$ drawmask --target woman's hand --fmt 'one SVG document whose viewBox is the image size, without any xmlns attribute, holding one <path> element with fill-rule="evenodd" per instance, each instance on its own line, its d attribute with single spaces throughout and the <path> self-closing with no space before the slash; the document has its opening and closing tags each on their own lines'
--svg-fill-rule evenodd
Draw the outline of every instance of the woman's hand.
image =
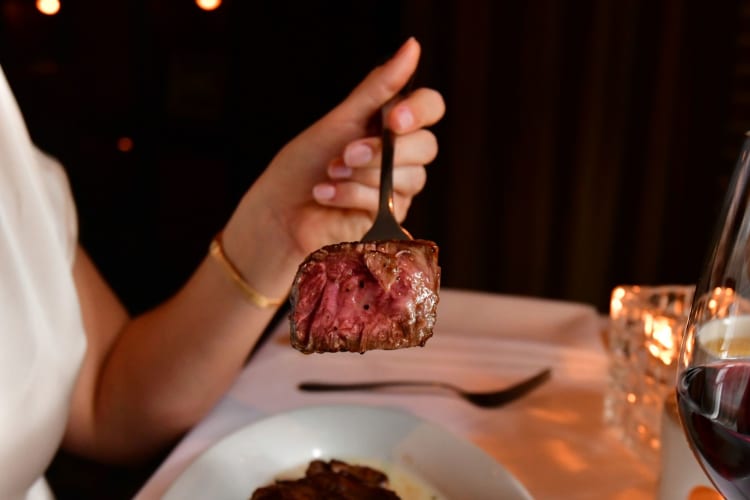
<svg viewBox="0 0 750 500">
<path fill-rule="evenodd" d="M 278 252 L 283 252 L 297 264 L 308 254 L 326 244 L 359 240 L 369 228 L 377 210 L 381 141 L 379 135 L 373 135 L 370 125 L 384 104 L 399 93 L 415 71 L 420 55 L 420 45 L 411 37 L 389 61 L 373 70 L 342 103 L 287 144 L 276 156 L 266 170 L 244 197 L 225 230 L 225 243 L 231 256 L 241 260 L 242 250 L 266 240 Z M 426 179 L 425 165 L 431 162 L 437 154 L 437 142 L 435 136 L 425 128 L 437 122 L 444 114 L 444 103 L 440 94 L 432 89 L 421 88 L 412 92 L 391 109 L 386 119 L 396 136 L 394 167 L 394 200 L 397 217 L 403 221 L 414 196 L 424 187 Z"/>
<path fill-rule="evenodd" d="M 77 253 L 74 272 L 88 343 L 86 357 L 75 389 L 65 445 L 77 453 L 112 460 L 130 460 L 155 452 L 184 432 L 209 410 L 232 382 L 275 310 L 249 303 L 214 260 L 207 256 L 189 280 L 170 300 L 132 320 L 82 250 Z M 380 138 L 368 134 L 368 125 L 384 103 L 397 94 L 413 73 L 419 59 L 419 45 L 411 38 L 390 61 L 375 70 L 337 107 L 286 145 L 245 195 L 224 230 L 224 250 L 250 284 L 263 295 L 281 299 L 288 291 L 298 266 L 307 254 L 326 244 L 360 239 L 369 227 L 378 202 Z M 387 116 L 388 123 L 397 134 L 394 183 L 397 215 L 403 218 L 413 197 L 425 184 L 424 165 L 433 160 L 438 150 L 434 135 L 423 128 L 440 120 L 445 109 L 441 96 L 435 91 L 419 88 L 397 104 Z"/>
</svg>

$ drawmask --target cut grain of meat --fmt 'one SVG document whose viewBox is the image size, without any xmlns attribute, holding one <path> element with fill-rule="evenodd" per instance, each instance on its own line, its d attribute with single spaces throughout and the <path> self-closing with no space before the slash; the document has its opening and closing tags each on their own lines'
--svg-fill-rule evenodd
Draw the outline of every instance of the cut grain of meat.
<svg viewBox="0 0 750 500">
<path fill-rule="evenodd" d="M 389 240 L 387 241 L 341 243 L 324 247 L 312 253 L 300 266 L 292 286 L 290 322 L 292 346 L 305 353 L 350 351 L 362 353 L 374 349 L 396 349 L 424 345 L 433 333 L 439 297 L 440 273 L 437 244 L 426 240 Z"/>
</svg>

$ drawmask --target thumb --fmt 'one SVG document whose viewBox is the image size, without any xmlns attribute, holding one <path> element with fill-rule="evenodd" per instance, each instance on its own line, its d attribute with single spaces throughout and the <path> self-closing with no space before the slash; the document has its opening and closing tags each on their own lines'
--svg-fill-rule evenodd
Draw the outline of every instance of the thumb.
<svg viewBox="0 0 750 500">
<path fill-rule="evenodd" d="M 414 37 L 410 37 L 386 63 L 373 69 L 367 76 L 335 110 L 336 118 L 351 121 L 364 123 L 405 86 L 416 69 L 419 60 L 421 49 L 419 44 Z"/>
</svg>

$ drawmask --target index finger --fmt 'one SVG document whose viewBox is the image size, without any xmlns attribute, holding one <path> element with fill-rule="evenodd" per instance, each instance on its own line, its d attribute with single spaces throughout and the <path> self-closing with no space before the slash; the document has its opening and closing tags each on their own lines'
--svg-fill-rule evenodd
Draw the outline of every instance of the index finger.
<svg viewBox="0 0 750 500">
<path fill-rule="evenodd" d="M 435 90 L 427 88 L 419 88 L 407 96 L 392 108 L 386 119 L 390 128 L 398 134 L 402 134 L 410 132 L 433 125 L 439 121 L 443 116 L 445 112 L 445 104 L 442 95 Z"/>
</svg>

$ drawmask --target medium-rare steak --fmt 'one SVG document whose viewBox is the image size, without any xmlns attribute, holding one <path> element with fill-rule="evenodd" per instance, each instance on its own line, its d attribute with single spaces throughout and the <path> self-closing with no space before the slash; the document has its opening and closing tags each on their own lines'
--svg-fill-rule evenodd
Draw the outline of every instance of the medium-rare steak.
<svg viewBox="0 0 750 500">
<path fill-rule="evenodd" d="M 436 317 L 440 279 L 440 268 L 438 264 L 438 247 L 434 242 L 423 240 L 389 240 L 373 242 L 347 242 L 326 246 L 314 252 L 300 265 L 291 290 L 291 344 L 303 353 L 348 351 L 361 353 L 374 349 L 395 349 L 424 345 L 432 335 Z"/>
<path fill-rule="evenodd" d="M 253 494 L 250 500 L 310 500 L 315 499 L 348 500 L 399 500 L 398 494 L 386 488 L 388 478 L 383 472 L 366 466 L 351 465 L 336 459 L 327 462 L 320 460 L 314 460 L 309 464 L 304 477 L 296 480 L 277 480 L 271 485 L 259 488 Z"/>
</svg>

